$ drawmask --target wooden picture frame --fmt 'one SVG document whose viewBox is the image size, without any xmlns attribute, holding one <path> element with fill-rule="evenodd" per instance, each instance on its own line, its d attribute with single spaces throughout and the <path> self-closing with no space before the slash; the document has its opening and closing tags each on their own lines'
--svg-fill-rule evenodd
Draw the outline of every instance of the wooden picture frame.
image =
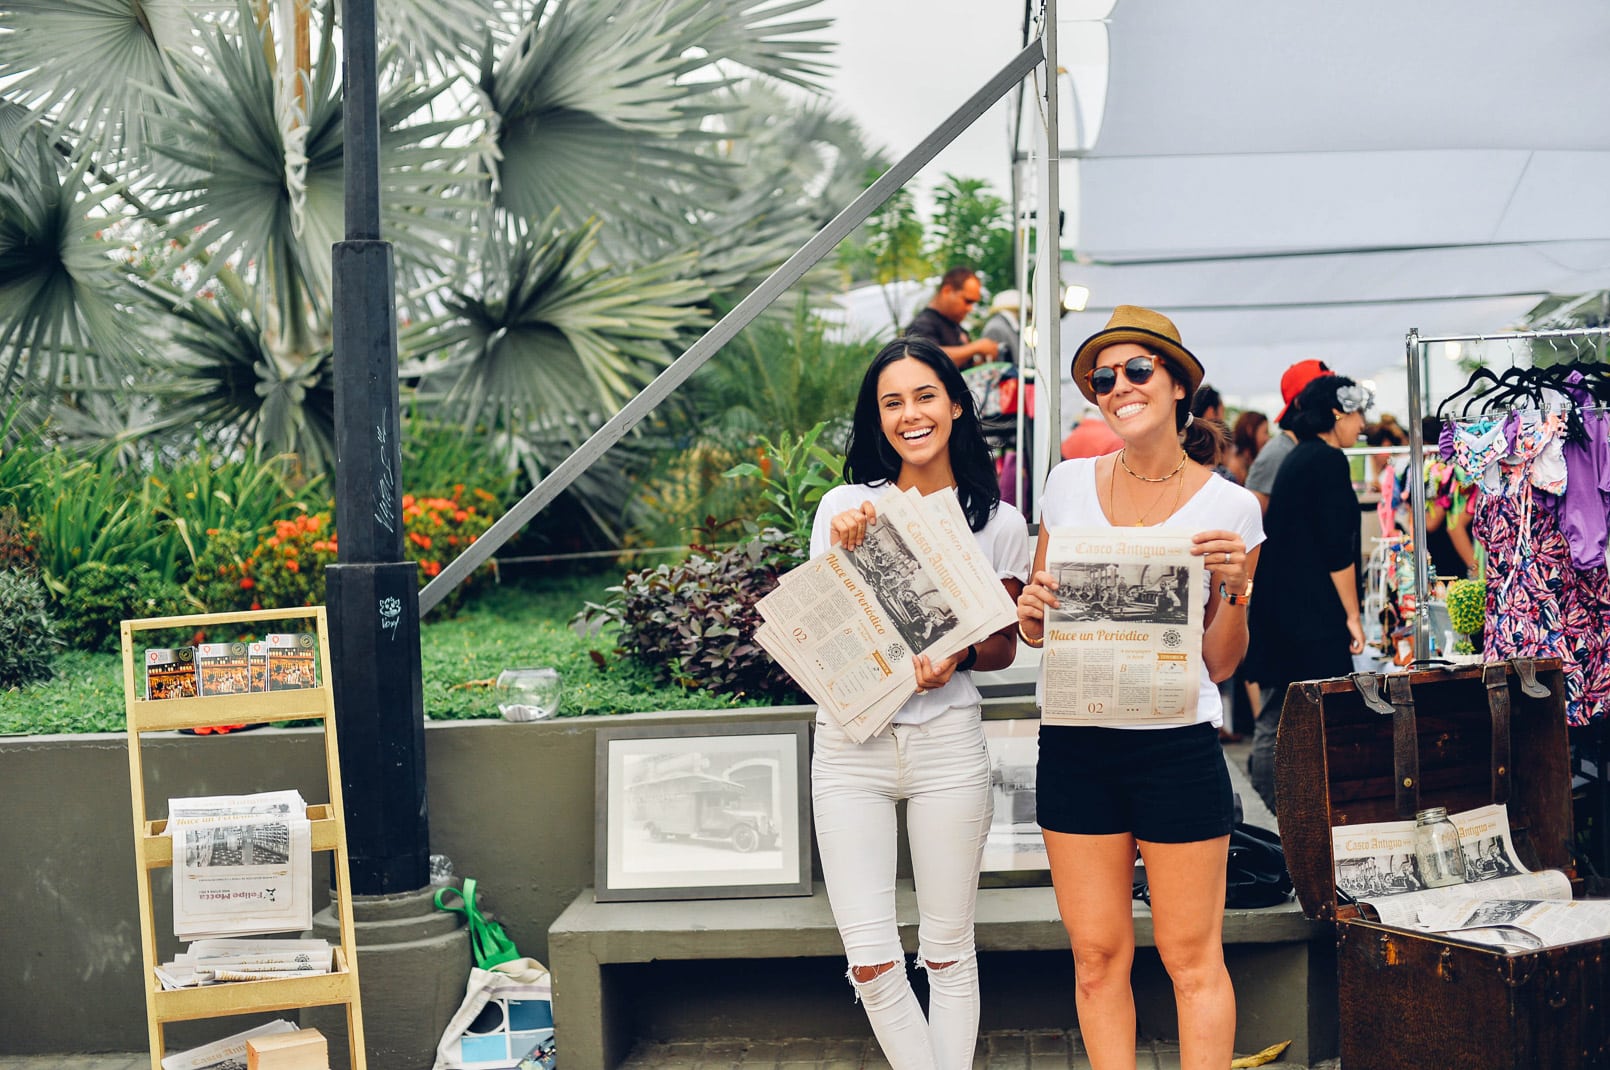
<svg viewBox="0 0 1610 1070">
<path fill-rule="evenodd" d="M 808 783 L 809 722 L 800 720 L 763 723 L 723 723 L 644 727 L 600 728 L 597 733 L 595 891 L 598 902 L 811 895 Z"/>
<path fill-rule="evenodd" d="M 994 813 L 981 864 L 980 887 L 1046 886 L 1052 883 L 1044 843 L 1036 817 L 1038 736 L 1040 721 L 1037 711 L 985 710 L 982 723 L 990 760 Z"/>
</svg>

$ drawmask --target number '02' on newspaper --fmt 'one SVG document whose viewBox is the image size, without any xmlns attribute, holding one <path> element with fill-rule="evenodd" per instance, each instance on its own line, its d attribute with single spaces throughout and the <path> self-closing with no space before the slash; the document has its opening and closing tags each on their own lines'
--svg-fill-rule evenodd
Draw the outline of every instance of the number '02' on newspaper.
<svg viewBox="0 0 1610 1070">
<path fill-rule="evenodd" d="M 1204 607 L 1201 559 L 1190 554 L 1191 538 L 1186 533 L 1108 528 L 1049 528 L 1045 569 L 1056 578 L 1058 607 L 1047 611 L 1043 654 L 1042 724 L 1189 724 L 1195 721 L 1200 676 Z"/>
</svg>

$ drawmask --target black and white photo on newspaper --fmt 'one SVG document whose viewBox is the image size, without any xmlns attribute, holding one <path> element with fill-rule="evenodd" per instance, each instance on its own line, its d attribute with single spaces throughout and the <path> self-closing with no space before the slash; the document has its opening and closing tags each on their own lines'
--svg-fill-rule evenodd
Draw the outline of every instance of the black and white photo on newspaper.
<svg viewBox="0 0 1610 1070">
<path fill-rule="evenodd" d="M 818 704 L 858 742 L 881 732 L 916 688 L 912 659 L 919 654 L 936 659 L 949 657 L 1016 621 L 1013 602 L 979 553 L 952 488 L 925 495 L 892 487 L 873 502 L 876 516 L 861 547 L 847 552 L 835 546 L 782 576 L 777 587 L 756 604 L 763 622 L 754 638 Z"/>
<path fill-rule="evenodd" d="M 1042 660 L 1042 717 L 1049 724 L 1186 724 L 1194 722 L 1202 662 L 1200 657 L 1205 609 L 1201 559 L 1190 554 L 1191 536 L 1185 533 L 1104 528 L 1050 528 L 1045 567 L 1057 580 L 1057 607 L 1047 612 Z"/>
</svg>

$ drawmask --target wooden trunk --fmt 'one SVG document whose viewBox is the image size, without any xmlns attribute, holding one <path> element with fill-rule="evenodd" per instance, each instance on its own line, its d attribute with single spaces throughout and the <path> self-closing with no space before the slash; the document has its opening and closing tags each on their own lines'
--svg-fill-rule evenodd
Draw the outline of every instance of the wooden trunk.
<svg viewBox="0 0 1610 1070">
<path fill-rule="evenodd" d="M 1507 803 L 1515 851 L 1528 869 L 1562 869 L 1573 876 L 1571 786 L 1560 662 L 1550 660 L 1416 672 L 1399 676 L 1315 681 L 1292 685 L 1283 707 L 1276 757 L 1279 821 L 1291 874 L 1305 913 L 1337 925 L 1341 1061 L 1345 1070 L 1497 1070 L 1610 1070 L 1610 1018 L 1605 1009 L 1608 938 L 1514 955 L 1367 921 L 1352 905 L 1338 902 L 1330 831 L 1337 826 L 1411 818 L 1420 806 L 1446 806 L 1451 813 L 1497 802 Z"/>
</svg>

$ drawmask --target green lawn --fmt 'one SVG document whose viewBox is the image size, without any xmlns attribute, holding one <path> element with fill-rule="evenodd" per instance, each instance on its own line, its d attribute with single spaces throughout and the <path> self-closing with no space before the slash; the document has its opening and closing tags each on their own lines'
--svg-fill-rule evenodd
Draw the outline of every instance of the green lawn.
<svg viewBox="0 0 1610 1070">
<path fill-rule="evenodd" d="M 576 634 L 568 624 L 586 600 L 603 601 L 606 588 L 618 581 L 617 573 L 573 573 L 487 586 L 473 595 L 455 617 L 428 616 L 423 623 L 421 643 L 425 713 L 434 720 L 498 717 L 492 683 L 503 668 L 551 665 L 559 670 L 565 683 L 560 716 L 653 710 L 720 708 L 750 704 L 712 693 L 656 684 L 647 668 L 615 656 L 612 633 L 589 638 Z M 121 655 L 67 651 L 57 658 L 52 682 L 0 693 L 0 733 L 47 734 L 124 731 Z"/>
</svg>

